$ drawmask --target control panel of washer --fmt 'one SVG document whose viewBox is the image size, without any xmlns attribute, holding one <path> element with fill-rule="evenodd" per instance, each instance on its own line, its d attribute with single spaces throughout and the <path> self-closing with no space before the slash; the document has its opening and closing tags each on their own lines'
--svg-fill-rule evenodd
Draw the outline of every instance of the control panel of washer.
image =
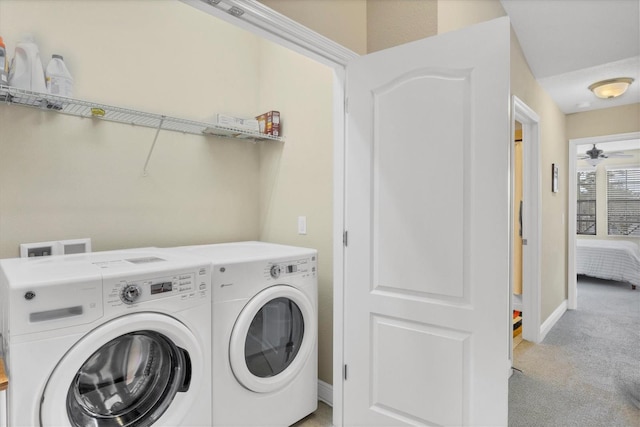
<svg viewBox="0 0 640 427">
<path fill-rule="evenodd" d="M 203 297 L 207 294 L 206 290 L 207 286 L 206 282 L 198 283 L 196 272 L 178 274 L 164 277 L 148 278 L 128 281 L 124 280 L 114 284 L 108 293 L 107 298 L 107 303 L 113 306 L 123 304 L 130 305 L 172 296 L 180 296 L 184 299 L 188 298 Z"/>
</svg>

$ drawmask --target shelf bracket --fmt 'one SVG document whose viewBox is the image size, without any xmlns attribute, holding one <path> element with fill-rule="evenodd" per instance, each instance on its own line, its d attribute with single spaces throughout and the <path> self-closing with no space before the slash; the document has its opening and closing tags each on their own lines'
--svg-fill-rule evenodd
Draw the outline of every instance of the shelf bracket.
<svg viewBox="0 0 640 427">
<path fill-rule="evenodd" d="M 144 165 L 143 172 L 143 177 L 147 177 L 148 176 L 148 172 L 147 170 L 148 166 L 151 156 L 156 144 L 157 140 L 159 134 L 163 124 L 166 117 L 166 116 L 162 115 L 161 118 L 157 128 L 153 142 L 151 146 Z"/>
</svg>

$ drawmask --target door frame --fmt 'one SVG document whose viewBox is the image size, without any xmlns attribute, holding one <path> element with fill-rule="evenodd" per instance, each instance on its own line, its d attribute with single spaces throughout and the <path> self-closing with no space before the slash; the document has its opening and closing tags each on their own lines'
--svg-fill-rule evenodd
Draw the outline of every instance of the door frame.
<svg viewBox="0 0 640 427">
<path fill-rule="evenodd" d="M 523 169 L 522 173 L 523 185 L 523 237 L 528 243 L 523 246 L 522 277 L 523 292 L 522 296 L 523 320 L 522 325 L 523 329 L 522 334 L 523 339 L 536 343 L 541 342 L 540 320 L 541 288 L 541 223 L 540 162 L 539 115 L 519 98 L 513 94 L 512 101 L 511 135 L 515 134 L 515 121 L 520 122 L 522 126 L 523 148 Z M 513 245 L 514 235 L 514 211 L 510 213 L 511 222 L 510 255 L 510 310 L 513 310 L 513 280 L 514 250 Z M 511 169 L 511 210 L 515 209 L 513 202 L 515 197 L 514 180 L 514 143 L 510 144 Z M 512 341 L 514 336 L 510 333 L 510 359 L 513 364 Z"/>
<path fill-rule="evenodd" d="M 346 116 L 347 109 L 346 96 L 346 65 L 352 59 L 360 55 L 337 43 L 274 11 L 255 0 L 226 0 L 206 2 L 202 0 L 181 0 L 182 2 L 222 20 L 271 41 L 281 45 L 333 69 L 334 74 L 333 85 L 333 227 L 332 235 L 333 243 L 333 376 L 332 381 L 333 425 L 342 427 L 343 397 L 343 373 L 341 368 L 344 364 L 343 350 L 344 300 L 344 274 L 345 184 Z M 243 13 L 232 13 L 239 10 Z"/>
<path fill-rule="evenodd" d="M 573 310 L 577 309 L 577 287 L 576 264 L 576 248 L 577 240 L 576 233 L 577 227 L 576 223 L 577 207 L 577 150 L 578 146 L 583 145 L 590 145 L 629 140 L 640 139 L 640 132 L 630 132 L 632 133 L 615 134 L 602 136 L 571 139 L 569 140 L 568 155 L 569 168 L 568 187 L 568 258 L 567 277 L 568 295 L 567 308 Z"/>
</svg>

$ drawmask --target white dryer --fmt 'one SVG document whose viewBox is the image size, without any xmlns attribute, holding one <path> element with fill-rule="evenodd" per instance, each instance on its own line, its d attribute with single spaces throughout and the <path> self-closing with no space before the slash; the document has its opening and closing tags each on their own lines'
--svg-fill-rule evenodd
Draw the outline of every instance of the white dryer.
<svg viewBox="0 0 640 427">
<path fill-rule="evenodd" d="M 0 261 L 0 292 L 3 346 L 9 383 L 7 408 L 9 426 L 155 426 L 211 426 L 211 319 L 210 264 L 186 255 L 165 250 L 140 250 L 105 252 L 33 259 L 8 259 Z"/>
<path fill-rule="evenodd" d="M 179 248 L 186 252 L 203 256 L 212 262 L 213 322 L 213 426 L 289 426 L 317 409 L 317 250 L 256 242 L 240 242 Z"/>
</svg>

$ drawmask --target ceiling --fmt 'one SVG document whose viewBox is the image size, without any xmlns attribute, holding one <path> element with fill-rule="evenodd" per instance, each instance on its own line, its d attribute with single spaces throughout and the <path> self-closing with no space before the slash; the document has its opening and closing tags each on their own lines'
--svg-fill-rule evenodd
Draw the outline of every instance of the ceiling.
<svg viewBox="0 0 640 427">
<path fill-rule="evenodd" d="M 500 0 L 511 21 L 527 61 L 535 78 L 554 100 L 565 114 L 612 107 L 640 102 L 640 0 Z M 615 77 L 633 77 L 635 81 L 624 95 L 614 99 L 598 99 L 587 87 L 594 82 Z"/>
</svg>

